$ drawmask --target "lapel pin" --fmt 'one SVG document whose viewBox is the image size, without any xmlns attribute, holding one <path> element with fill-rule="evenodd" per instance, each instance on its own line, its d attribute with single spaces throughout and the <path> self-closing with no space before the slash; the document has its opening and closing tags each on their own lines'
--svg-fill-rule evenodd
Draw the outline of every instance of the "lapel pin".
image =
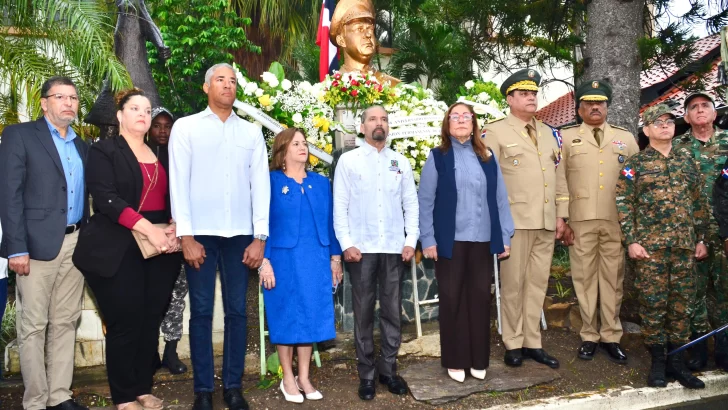
<svg viewBox="0 0 728 410">
<path fill-rule="evenodd" d="M 288 193 L 289 191 L 289 190 L 288 186 L 284 186 L 282 190 L 282 192 L 284 195 Z"/>
</svg>

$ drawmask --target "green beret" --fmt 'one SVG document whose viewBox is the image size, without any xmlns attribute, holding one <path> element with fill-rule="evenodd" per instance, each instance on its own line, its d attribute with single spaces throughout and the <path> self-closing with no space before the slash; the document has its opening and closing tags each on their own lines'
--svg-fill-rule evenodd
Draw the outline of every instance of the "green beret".
<svg viewBox="0 0 728 410">
<path fill-rule="evenodd" d="M 596 80 L 592 81 L 585 81 L 575 90 L 575 98 L 577 102 L 582 101 L 596 101 L 594 102 L 604 101 L 611 102 L 612 92 L 612 88 L 608 81 L 602 80 Z"/>
<path fill-rule="evenodd" d="M 667 114 L 671 115 L 674 120 L 675 116 L 672 112 L 672 109 L 668 105 L 664 104 L 659 104 L 646 109 L 642 114 L 644 126 L 653 122 L 663 115 Z"/>
<path fill-rule="evenodd" d="M 515 90 L 538 91 L 541 79 L 541 75 L 536 70 L 530 69 L 523 69 L 513 74 L 503 82 L 500 88 L 501 93 L 505 96 L 512 91 Z"/>
</svg>

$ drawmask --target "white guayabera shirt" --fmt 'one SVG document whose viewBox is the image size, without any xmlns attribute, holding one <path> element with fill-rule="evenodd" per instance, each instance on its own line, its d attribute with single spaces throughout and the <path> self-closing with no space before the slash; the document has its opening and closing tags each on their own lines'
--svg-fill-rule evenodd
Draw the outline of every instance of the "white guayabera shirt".
<svg viewBox="0 0 728 410">
<path fill-rule="evenodd" d="M 419 234 L 419 205 L 411 165 L 406 157 L 388 148 L 378 152 L 376 148 L 365 142 L 361 147 L 343 154 L 340 158 L 335 172 L 334 189 L 334 229 L 343 251 L 353 246 L 363 253 L 401 253 L 405 246 L 415 247 Z"/>
<path fill-rule="evenodd" d="M 224 123 L 208 108 L 202 112 L 177 120 L 172 128 L 169 146 L 171 211 L 177 226 L 177 236 L 202 235 L 229 237 L 241 235 L 269 235 L 269 219 L 270 185 L 267 152 L 261 129 L 232 113 Z"/>
</svg>

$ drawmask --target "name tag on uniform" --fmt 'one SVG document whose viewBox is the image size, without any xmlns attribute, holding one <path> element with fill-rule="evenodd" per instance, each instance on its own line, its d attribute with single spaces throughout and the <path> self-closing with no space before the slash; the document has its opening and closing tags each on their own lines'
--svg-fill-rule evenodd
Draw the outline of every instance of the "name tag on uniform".
<svg viewBox="0 0 728 410">
<path fill-rule="evenodd" d="M 518 146 L 520 144 L 515 143 L 514 144 L 510 144 L 506 145 L 506 148 L 509 148 Z"/>
<path fill-rule="evenodd" d="M 574 146 L 581 145 L 583 144 L 583 141 L 580 139 L 574 139 L 573 141 L 572 139 L 572 144 L 570 145 Z"/>
</svg>

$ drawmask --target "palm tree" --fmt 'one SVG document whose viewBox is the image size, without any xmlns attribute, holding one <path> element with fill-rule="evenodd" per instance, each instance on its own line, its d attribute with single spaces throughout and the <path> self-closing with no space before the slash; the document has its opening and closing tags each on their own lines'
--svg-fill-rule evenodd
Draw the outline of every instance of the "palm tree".
<svg viewBox="0 0 728 410">
<path fill-rule="evenodd" d="M 408 28 L 405 34 L 395 39 L 394 47 L 398 50 L 392 56 L 387 71 L 406 82 L 420 82 L 427 88 L 434 87 L 438 98 L 450 101 L 459 85 L 473 78 L 473 60 L 472 49 L 467 44 L 462 32 L 457 27 L 436 23 L 427 23 L 419 19 L 413 19 L 408 22 Z"/>
<path fill-rule="evenodd" d="M 250 26 L 246 30 L 246 34 L 249 40 L 262 48 L 262 53 L 258 55 L 242 51 L 234 53 L 237 61 L 246 69 L 251 78 L 256 78 L 269 67 L 271 62 L 278 61 L 293 63 L 293 52 L 297 44 L 303 40 L 314 43 L 322 0 L 231 0 L 240 17 L 250 17 L 252 21 Z"/>
<path fill-rule="evenodd" d="M 130 86 L 131 82 L 125 68 L 116 58 L 113 51 L 113 14 L 104 0 L 0 0 L 0 12 L 7 17 L 0 24 L 0 86 L 3 96 L 0 100 L 0 123 L 5 125 L 25 119 L 36 118 L 41 112 L 38 104 L 40 87 L 45 80 L 54 75 L 63 75 L 71 77 L 77 85 L 81 102 L 79 117 L 81 118 L 94 102 L 94 96 L 107 76 L 114 90 Z M 79 125 L 82 135 L 88 132 Z"/>
</svg>

